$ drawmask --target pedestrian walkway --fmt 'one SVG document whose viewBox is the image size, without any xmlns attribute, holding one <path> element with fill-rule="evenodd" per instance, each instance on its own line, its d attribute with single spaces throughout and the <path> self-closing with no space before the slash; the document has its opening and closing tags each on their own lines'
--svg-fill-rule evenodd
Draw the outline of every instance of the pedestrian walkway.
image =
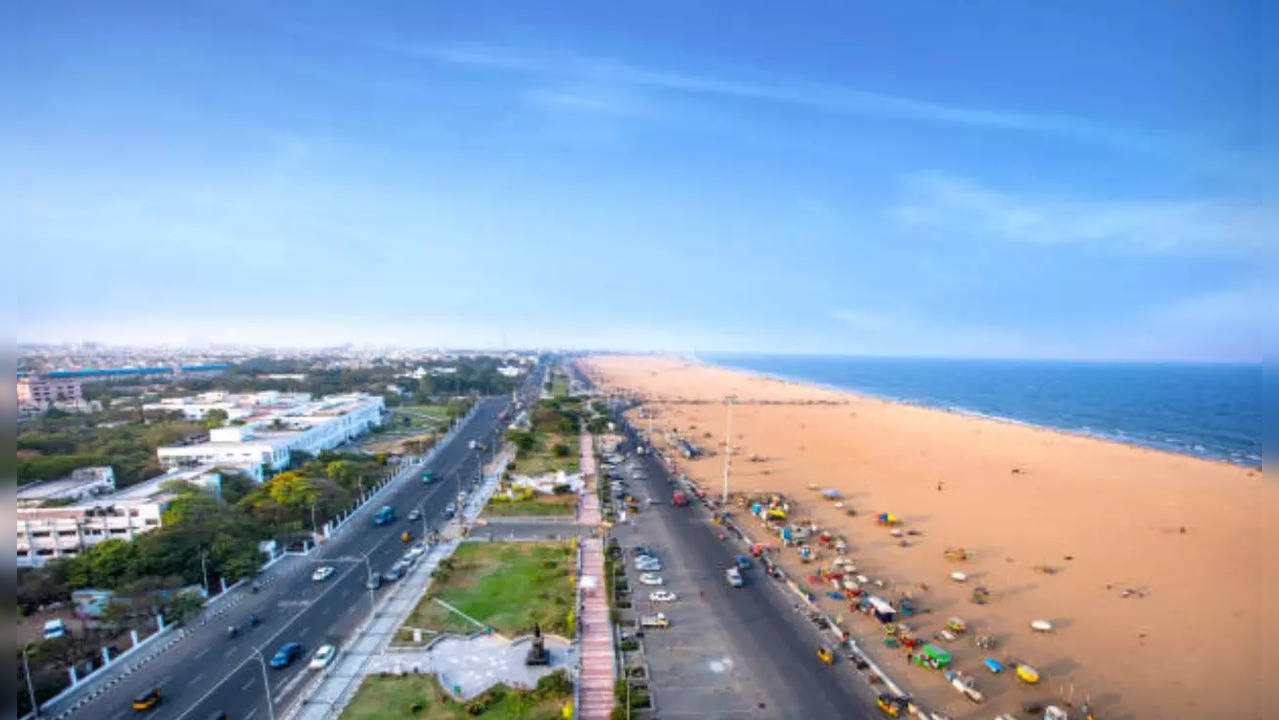
<svg viewBox="0 0 1279 720">
<path fill-rule="evenodd" d="M 582 720 L 609 720 L 613 706 L 614 659 L 613 636 L 607 600 L 605 595 L 603 542 L 600 537 L 583 537 L 582 544 L 582 576 L 593 576 L 596 580 L 596 586 L 582 590 L 580 655 L 582 668 L 579 677 L 580 702 L 577 716 Z M 591 481 L 595 473 L 595 465 L 591 434 L 581 433 L 581 469 L 588 486 L 581 499 L 579 521 L 583 526 L 597 527 L 601 520 L 598 497 Z"/>
</svg>

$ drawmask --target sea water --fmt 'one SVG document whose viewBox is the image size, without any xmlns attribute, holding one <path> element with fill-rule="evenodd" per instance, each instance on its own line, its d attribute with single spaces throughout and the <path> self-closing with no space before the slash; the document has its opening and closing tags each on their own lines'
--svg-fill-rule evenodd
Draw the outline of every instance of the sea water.
<svg viewBox="0 0 1279 720">
<path fill-rule="evenodd" d="M 723 366 L 856 392 L 870 396 L 1015 421 L 1255 467 L 1261 467 L 1262 375 L 1261 364 L 1214 364 L 1036 361 L 732 354 L 699 354 L 699 360 Z"/>
</svg>

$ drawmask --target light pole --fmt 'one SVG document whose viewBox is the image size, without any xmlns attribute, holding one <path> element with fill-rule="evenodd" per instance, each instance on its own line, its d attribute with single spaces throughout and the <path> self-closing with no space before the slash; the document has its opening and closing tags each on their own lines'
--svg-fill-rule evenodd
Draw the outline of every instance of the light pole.
<svg viewBox="0 0 1279 720">
<path fill-rule="evenodd" d="M 313 537 L 318 535 L 318 528 L 316 522 L 316 503 L 311 503 L 311 515 L 313 530 Z"/>
<path fill-rule="evenodd" d="M 206 561 L 207 555 L 207 551 L 202 550 L 200 555 L 203 581 L 204 593 L 205 597 L 207 598 L 209 594 L 209 589 L 207 569 Z"/>
<path fill-rule="evenodd" d="M 366 587 L 368 588 L 370 604 L 370 619 L 373 616 L 375 608 L 375 602 L 374 589 L 371 582 L 366 582 Z M 368 553 L 364 553 L 362 556 L 366 564 L 367 577 L 370 581 L 373 577 L 373 573 Z"/>
<path fill-rule="evenodd" d="M 264 685 L 264 690 L 266 697 L 268 713 L 268 720 L 275 720 L 272 697 L 270 692 L 266 661 L 262 653 L 262 649 L 258 648 L 254 653 L 254 657 L 260 663 Z"/>
<path fill-rule="evenodd" d="M 23 669 L 29 696 L 29 700 L 32 707 L 33 717 L 40 718 L 40 707 L 36 700 L 28 663 L 28 650 L 31 642 L 27 642 L 23 647 L 22 655 L 23 657 Z"/>
<path fill-rule="evenodd" d="M 722 504 L 727 507 L 728 501 L 732 448 L 731 423 L 732 408 L 736 397 L 729 394 L 726 398 L 726 431 L 725 454 L 723 477 L 723 489 Z"/>
</svg>

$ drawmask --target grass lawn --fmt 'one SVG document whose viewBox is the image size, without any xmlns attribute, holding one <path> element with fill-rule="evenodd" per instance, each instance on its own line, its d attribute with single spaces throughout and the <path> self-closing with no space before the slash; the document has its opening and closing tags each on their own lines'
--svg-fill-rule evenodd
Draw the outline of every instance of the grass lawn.
<svg viewBox="0 0 1279 720">
<path fill-rule="evenodd" d="M 551 380 L 550 393 L 553 397 L 559 397 L 567 395 L 567 381 L 562 377 L 557 375 Z"/>
<path fill-rule="evenodd" d="M 467 634 L 477 631 L 475 625 L 433 601 L 437 597 L 508 637 L 530 633 L 536 621 L 544 631 L 564 636 L 570 635 L 567 614 L 572 608 L 575 586 L 573 553 L 569 544 L 560 542 L 531 542 L 509 543 L 463 542 L 449 560 L 442 563 L 428 593 L 421 599 L 406 621 L 404 626 Z"/>
<path fill-rule="evenodd" d="M 535 476 L 554 473 L 560 470 L 570 474 L 578 472 L 580 468 L 580 439 L 574 434 L 564 435 L 551 432 L 534 432 L 535 444 L 530 450 L 520 449 L 509 468 L 513 473 L 529 476 Z M 553 452 L 554 445 L 562 443 L 570 449 L 567 455 L 559 456 Z"/>
<path fill-rule="evenodd" d="M 574 514 L 577 498 L 575 492 L 556 495 L 535 494 L 531 499 L 512 502 L 495 502 L 491 500 L 485 511 L 485 515 L 502 517 L 519 516 L 570 516 Z"/>
<path fill-rule="evenodd" d="M 395 720 L 401 718 L 408 720 L 461 720 L 477 716 L 466 713 L 468 703 L 455 701 L 444 694 L 435 675 L 392 677 L 367 676 L 341 716 L 342 720 Z M 498 686 L 479 697 L 491 699 L 478 717 L 488 720 L 527 718 L 535 720 L 553 720 L 560 717 L 564 704 L 572 698 L 571 684 L 568 692 L 558 691 L 541 693 Z M 421 707 L 416 712 L 410 708 L 416 703 Z"/>
</svg>

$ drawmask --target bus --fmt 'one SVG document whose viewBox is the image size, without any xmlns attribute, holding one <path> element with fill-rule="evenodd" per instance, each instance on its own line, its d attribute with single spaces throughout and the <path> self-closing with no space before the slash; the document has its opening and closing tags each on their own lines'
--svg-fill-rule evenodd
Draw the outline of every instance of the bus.
<svg viewBox="0 0 1279 720">
<path fill-rule="evenodd" d="M 394 508 L 390 506 L 382 506 L 376 513 L 373 519 L 374 525 L 380 526 L 392 522 L 395 518 Z"/>
</svg>

